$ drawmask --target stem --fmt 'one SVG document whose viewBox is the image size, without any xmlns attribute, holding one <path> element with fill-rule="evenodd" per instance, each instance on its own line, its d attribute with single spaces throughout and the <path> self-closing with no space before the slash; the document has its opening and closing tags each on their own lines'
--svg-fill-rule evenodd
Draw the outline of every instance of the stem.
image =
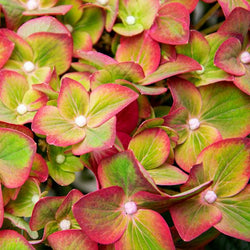
<svg viewBox="0 0 250 250">
<path fill-rule="evenodd" d="M 194 29 L 198 30 L 198 29 L 202 27 L 207 20 L 218 10 L 220 6 L 219 3 L 217 3 L 204 15 L 203 16 L 200 20 L 194 27 Z"/>
<path fill-rule="evenodd" d="M 223 21 L 221 22 L 216 24 L 201 31 L 202 34 L 206 35 L 211 33 L 217 31 L 220 26 L 222 25 Z"/>
</svg>

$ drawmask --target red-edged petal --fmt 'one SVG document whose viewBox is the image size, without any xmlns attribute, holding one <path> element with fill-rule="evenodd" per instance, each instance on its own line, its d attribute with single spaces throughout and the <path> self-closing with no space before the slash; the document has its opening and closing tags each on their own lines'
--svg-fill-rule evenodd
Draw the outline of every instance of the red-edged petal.
<svg viewBox="0 0 250 250">
<path fill-rule="evenodd" d="M 35 248 L 31 245 L 29 243 L 24 237 L 15 231 L 13 230 L 1 230 L 0 233 L 0 248 L 3 249 L 7 249 L 10 247 L 13 249 L 26 249 L 35 250 Z"/>
<path fill-rule="evenodd" d="M 45 16 L 43 17 L 35 18 L 28 21 L 21 25 L 17 31 L 17 34 L 23 38 L 24 40 L 32 34 L 39 32 L 48 32 L 55 33 L 68 34 L 70 37 L 70 33 L 66 27 L 55 18 L 51 16 Z"/>
<path fill-rule="evenodd" d="M 89 127 L 97 127 L 99 126 L 109 119 L 114 116 L 124 108 L 134 101 L 138 98 L 138 94 L 126 87 L 115 84 L 105 84 L 100 86 L 93 91 L 90 96 L 90 100 L 89 109 L 87 116 L 88 116 L 88 121 L 87 123 Z"/>
<path fill-rule="evenodd" d="M 98 246 L 97 243 L 89 239 L 89 238 L 82 230 L 70 229 L 72 230 L 68 230 L 58 231 L 48 236 L 47 240 L 48 240 L 50 246 L 55 250 L 73 250 L 77 249 L 92 250 L 98 250 Z"/>
<path fill-rule="evenodd" d="M 45 182 L 47 180 L 48 176 L 48 167 L 45 160 L 40 154 L 36 154 L 34 158 L 33 165 L 32 163 L 32 168 L 30 174 L 31 177 L 34 177 L 38 179 L 40 183 L 41 182 Z"/>
<path fill-rule="evenodd" d="M 85 131 L 86 135 L 83 141 L 82 141 L 77 144 L 73 145 L 72 150 L 73 154 L 78 155 L 80 155 L 88 153 L 92 151 L 98 150 L 102 150 L 107 149 L 112 147 L 115 141 L 116 132 L 115 127 L 116 129 L 116 117 L 114 117 L 109 120 L 100 126 L 95 128 L 91 128 L 87 127 Z"/>
<path fill-rule="evenodd" d="M 1 69 L 8 60 L 11 55 L 14 48 L 14 43 L 9 40 L 6 38 L 0 36 L 1 37 L 0 44 L 0 67 Z"/>
<path fill-rule="evenodd" d="M 35 116 L 33 120 L 32 126 L 32 130 L 36 133 L 46 135 L 48 143 L 53 145 L 62 146 L 62 147 L 72 145 L 79 142 L 83 140 L 85 136 L 85 132 L 84 128 L 79 127 L 72 121 L 65 120 L 60 114 L 58 108 L 51 106 L 45 106 L 40 109 Z"/>
<path fill-rule="evenodd" d="M 70 120 L 74 120 L 77 116 L 82 115 L 86 115 L 87 112 L 89 107 L 89 95 L 83 85 L 76 81 L 72 79 L 68 78 L 63 78 L 62 83 L 58 99 L 58 108 L 61 115 L 66 119 Z"/>
<path fill-rule="evenodd" d="M 115 243 L 115 247 L 118 249 L 148 249 L 146 248 L 155 249 L 159 249 L 174 250 L 175 248 L 171 234 L 168 226 L 165 220 L 161 216 L 161 215 L 154 211 L 141 209 L 131 216 L 130 220 L 129 220 L 127 228 L 120 240 Z"/>
<path fill-rule="evenodd" d="M 69 67 L 71 63 L 73 48 L 72 38 L 67 35 L 69 34 L 63 34 L 44 32 L 40 32 L 29 35 L 26 39 L 32 48 L 34 52 L 34 62 L 38 64 L 39 67 L 47 66 L 52 68 L 55 67 L 58 74 L 64 73 Z"/>
<path fill-rule="evenodd" d="M 198 62 L 191 58 L 183 55 L 177 55 L 177 57 L 175 61 L 170 61 L 163 64 L 158 67 L 158 69 L 139 82 L 140 84 L 144 85 L 148 85 L 155 82 L 162 80 L 169 77 L 185 73 L 192 71 L 200 70 L 201 68 L 200 64 Z"/>
<path fill-rule="evenodd" d="M 160 192 L 156 186 L 153 181 L 144 169 L 138 162 L 132 152 L 133 151 L 125 151 L 105 159 L 99 164 L 98 169 L 98 174 L 100 182 L 103 187 L 118 186 L 122 187 L 125 193 L 128 197 L 139 191 L 146 191 L 159 194 Z"/>
<path fill-rule="evenodd" d="M 123 205 L 125 201 L 125 196 L 124 192 L 122 188 L 117 186 L 107 188 L 103 189 L 90 193 L 86 195 L 77 202 L 73 207 L 73 212 L 76 219 L 79 224 L 84 232 L 88 235 L 90 239 L 102 244 L 110 244 L 116 241 L 121 237 L 125 230 L 127 225 L 127 217 L 123 208 Z"/>
<path fill-rule="evenodd" d="M 148 32 L 145 32 L 141 34 L 136 36 L 130 37 L 123 37 L 121 38 L 121 42 L 116 52 L 116 58 L 119 62 L 132 61 L 137 63 L 141 65 L 144 71 L 145 75 L 147 75 L 153 73 L 157 68 L 160 62 L 161 53 L 159 44 L 153 40 L 152 39 L 149 35 Z"/>
<path fill-rule="evenodd" d="M 243 63 L 240 61 L 239 56 L 242 49 L 242 47 L 241 42 L 236 38 L 232 37 L 230 38 L 224 42 L 222 44 L 218 49 L 215 55 L 214 62 L 216 66 L 233 75 L 240 76 L 244 75 L 246 71 Z"/>
<path fill-rule="evenodd" d="M 185 201 L 175 205 L 170 208 L 170 212 L 175 226 L 179 234 L 184 241 L 190 241 L 203 233 L 209 229 L 220 221 L 222 217 L 220 210 L 214 206 L 207 203 L 203 199 L 202 194 L 199 195 Z"/>
<path fill-rule="evenodd" d="M 0 175 L 1 183 L 5 186 L 9 188 L 16 188 L 24 184 L 28 177 L 31 169 L 36 150 L 36 146 L 35 142 L 31 138 L 20 132 L 11 129 L 5 128 L 0 128 L 0 142 L 1 140 L 0 149 Z"/>
<path fill-rule="evenodd" d="M 161 6 L 155 19 L 154 23 L 150 29 L 150 34 L 153 39 L 161 43 L 177 45 L 178 44 L 184 44 L 188 42 L 189 36 L 189 25 L 190 21 L 189 17 L 189 13 L 185 6 L 179 3 L 173 2 L 175 3 L 167 3 Z"/>
<path fill-rule="evenodd" d="M 45 227 L 46 224 L 51 221 L 55 220 L 55 216 L 56 212 L 62 203 L 65 197 L 44 197 L 46 198 L 41 198 L 36 204 L 33 210 L 31 218 L 29 223 L 32 230 L 39 230 Z"/>
</svg>

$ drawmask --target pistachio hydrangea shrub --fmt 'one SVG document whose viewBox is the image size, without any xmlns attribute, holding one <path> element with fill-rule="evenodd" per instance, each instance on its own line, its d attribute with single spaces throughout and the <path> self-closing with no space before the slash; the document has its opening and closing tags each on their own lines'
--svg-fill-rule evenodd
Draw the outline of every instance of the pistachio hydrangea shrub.
<svg viewBox="0 0 250 250">
<path fill-rule="evenodd" d="M 219 238 L 238 241 L 242 248 L 250 241 L 249 206 L 250 144 L 249 140 L 250 124 L 249 92 L 250 80 L 250 48 L 249 44 L 250 6 L 247 0 L 159 0 L 52 0 L 0 0 L 0 221 L 0 249 L 116 249 L 121 250 L 136 249 L 203 249 L 207 244 L 219 242 Z M 201 7 L 208 12 L 196 20 Z"/>
</svg>

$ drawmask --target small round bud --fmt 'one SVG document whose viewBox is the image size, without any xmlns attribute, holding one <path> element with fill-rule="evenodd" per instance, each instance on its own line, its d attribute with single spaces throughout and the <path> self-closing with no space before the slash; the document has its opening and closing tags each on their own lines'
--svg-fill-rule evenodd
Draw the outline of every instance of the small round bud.
<svg viewBox="0 0 250 250">
<path fill-rule="evenodd" d="M 73 27 L 69 24 L 65 24 L 66 28 L 68 29 L 71 34 L 73 30 Z"/>
<path fill-rule="evenodd" d="M 58 164 L 62 164 L 65 160 L 65 156 L 62 154 L 58 154 L 56 157 L 56 161 Z"/>
<path fill-rule="evenodd" d="M 205 69 L 203 65 L 201 65 L 202 70 L 201 68 L 201 70 L 196 70 L 197 75 L 198 74 L 200 74 L 204 73 Z"/>
<path fill-rule="evenodd" d="M 24 104 L 19 104 L 16 110 L 17 110 L 18 114 L 22 115 L 26 113 L 28 110 L 26 105 Z"/>
<path fill-rule="evenodd" d="M 127 16 L 126 19 L 126 23 L 129 25 L 134 25 L 136 20 L 134 16 Z"/>
<path fill-rule="evenodd" d="M 188 121 L 188 122 L 190 130 L 197 130 L 195 129 L 199 128 L 200 124 L 199 120 L 197 118 L 193 118 Z"/>
<path fill-rule="evenodd" d="M 39 195 L 36 194 L 32 196 L 32 200 L 33 204 L 36 204 L 39 200 Z"/>
<path fill-rule="evenodd" d="M 214 203 L 216 201 L 217 197 L 217 196 L 214 191 L 210 190 L 208 191 L 207 191 L 204 197 L 205 201 L 210 204 Z"/>
<path fill-rule="evenodd" d="M 66 230 L 70 229 L 71 223 L 69 220 L 65 219 L 63 219 L 60 223 L 59 225 L 61 229 L 62 230 Z"/>
<path fill-rule="evenodd" d="M 106 5 L 108 2 L 108 0 L 97 0 L 98 3 L 102 5 Z"/>
<path fill-rule="evenodd" d="M 75 124 L 79 127 L 84 127 L 86 125 L 87 121 L 86 117 L 82 115 L 79 116 L 75 118 Z"/>
<path fill-rule="evenodd" d="M 245 51 L 241 53 L 240 58 L 241 62 L 245 64 L 250 63 L 250 53 L 247 51 Z"/>
<path fill-rule="evenodd" d="M 129 215 L 133 214 L 137 212 L 137 207 L 135 203 L 135 202 L 130 201 L 130 202 L 125 203 L 124 207 L 125 209 L 126 214 L 130 214 Z"/>
<path fill-rule="evenodd" d="M 35 0 L 29 0 L 26 5 L 28 10 L 32 11 L 33 10 L 37 9 L 39 6 L 38 2 Z"/>
<path fill-rule="evenodd" d="M 23 66 L 23 70 L 27 73 L 30 73 L 34 71 L 35 69 L 35 65 L 30 61 L 26 61 L 28 62 L 25 62 Z"/>
</svg>

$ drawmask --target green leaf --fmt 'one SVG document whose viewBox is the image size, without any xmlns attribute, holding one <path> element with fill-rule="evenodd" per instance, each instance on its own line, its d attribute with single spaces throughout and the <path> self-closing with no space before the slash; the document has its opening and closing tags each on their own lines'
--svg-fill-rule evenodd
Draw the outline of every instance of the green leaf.
<svg viewBox="0 0 250 250">
<path fill-rule="evenodd" d="M 154 249 L 165 250 L 174 250 L 175 248 L 171 235 L 169 228 L 167 224 L 163 218 L 157 213 L 153 211 L 140 209 L 134 214 L 130 217 L 127 228 L 120 240 L 118 240 L 115 244 L 116 249 L 141 249 L 150 250 Z"/>
</svg>

